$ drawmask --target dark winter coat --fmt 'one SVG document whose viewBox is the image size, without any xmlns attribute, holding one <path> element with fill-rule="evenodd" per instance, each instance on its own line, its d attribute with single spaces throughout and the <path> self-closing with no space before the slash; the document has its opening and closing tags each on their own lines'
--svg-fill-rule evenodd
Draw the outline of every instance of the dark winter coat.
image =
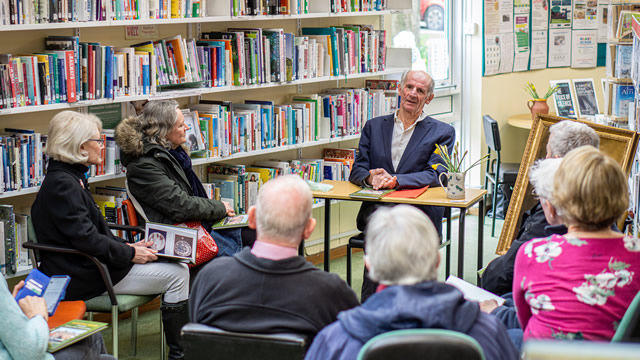
<svg viewBox="0 0 640 360">
<path fill-rule="evenodd" d="M 89 191 L 85 173 L 89 169 L 81 164 L 72 165 L 54 160 L 50 160 L 47 170 L 47 174 L 32 206 L 31 213 L 36 236 L 39 243 L 60 246 L 79 250 L 95 257 L 107 266 L 113 285 L 117 284 L 129 271 L 133 265 L 131 261 L 135 254 L 135 250 L 113 235 Z M 48 275 L 69 275 L 72 279 L 66 290 L 65 300 L 86 300 L 106 292 L 97 267 L 85 257 L 78 255 L 63 254 L 47 252 L 40 252 L 42 262 L 40 270 Z"/>
<path fill-rule="evenodd" d="M 173 224 L 190 220 L 216 220 L 226 217 L 225 205 L 220 201 L 195 196 L 183 169 L 175 158 L 170 154 L 168 150 L 159 145 L 143 142 L 142 134 L 135 129 L 129 119 L 124 119 L 116 129 L 116 136 L 117 142 L 121 149 L 121 162 L 127 169 L 126 177 L 129 191 L 142 207 L 149 221 L 168 224 Z"/>
</svg>

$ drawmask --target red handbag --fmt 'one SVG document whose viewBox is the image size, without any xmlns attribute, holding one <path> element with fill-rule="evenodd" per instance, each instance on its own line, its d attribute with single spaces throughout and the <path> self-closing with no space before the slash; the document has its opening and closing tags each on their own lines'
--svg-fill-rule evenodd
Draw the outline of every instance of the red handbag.
<svg viewBox="0 0 640 360">
<path fill-rule="evenodd" d="M 198 230 L 198 237 L 196 251 L 196 260 L 195 264 L 188 264 L 189 268 L 193 268 L 208 262 L 217 256 L 218 252 L 218 247 L 212 236 L 206 230 L 199 221 L 187 221 L 174 225 Z"/>
</svg>

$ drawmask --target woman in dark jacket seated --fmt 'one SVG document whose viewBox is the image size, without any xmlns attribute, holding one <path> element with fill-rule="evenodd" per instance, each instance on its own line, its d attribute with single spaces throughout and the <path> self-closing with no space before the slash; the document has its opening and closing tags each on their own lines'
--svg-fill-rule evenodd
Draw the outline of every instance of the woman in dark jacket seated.
<svg viewBox="0 0 640 360">
<path fill-rule="evenodd" d="M 174 224 L 186 221 L 198 220 L 210 232 L 212 223 L 229 215 L 235 215 L 233 209 L 225 202 L 208 199 L 202 184 L 192 169 L 191 161 L 185 147 L 187 126 L 184 121 L 184 117 L 174 100 L 150 101 L 145 105 L 141 115 L 123 120 L 116 129 L 116 141 L 121 149 L 121 162 L 127 169 L 127 182 L 130 193 L 139 203 L 148 221 L 169 224 Z M 218 255 L 232 255 L 242 249 L 241 229 L 232 229 L 221 231 L 213 231 L 212 235 L 219 248 Z"/>
<path fill-rule="evenodd" d="M 117 294 L 147 295 L 163 293 L 162 313 L 165 332 L 170 349 L 170 358 L 181 358 L 180 329 L 188 319 L 187 305 L 189 288 L 189 273 L 186 265 L 175 263 L 156 263 L 155 251 L 148 248 L 153 242 L 126 243 L 113 235 L 92 197 L 85 174 L 91 165 L 99 165 L 104 144 L 100 135 L 102 128 L 100 120 L 93 115 L 87 115 L 71 111 L 63 111 L 54 116 L 49 125 L 46 153 L 50 158 L 45 178 L 31 210 L 36 235 L 40 243 L 60 246 L 79 250 L 95 257 L 106 265 Z M 66 292 L 66 300 L 86 300 L 105 293 L 106 289 L 96 266 L 84 257 L 77 255 L 41 252 L 41 270 L 49 276 L 58 274 L 72 276 Z"/>
</svg>

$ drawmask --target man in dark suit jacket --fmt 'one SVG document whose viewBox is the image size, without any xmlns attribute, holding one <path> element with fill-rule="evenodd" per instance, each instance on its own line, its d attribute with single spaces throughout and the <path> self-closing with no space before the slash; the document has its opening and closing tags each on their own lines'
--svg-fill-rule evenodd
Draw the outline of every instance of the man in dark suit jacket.
<svg viewBox="0 0 640 360">
<path fill-rule="evenodd" d="M 399 91 L 401 98 L 399 109 L 393 114 L 372 119 L 365 124 L 359 143 L 359 152 L 350 176 L 350 181 L 355 184 L 380 189 L 403 189 L 439 186 L 438 175 L 446 170 L 441 166 L 434 170 L 433 165 L 445 163 L 440 156 L 435 154 L 436 144 L 445 145 L 452 150 L 455 140 L 455 132 L 453 127 L 426 115 L 424 108 L 434 97 L 434 84 L 432 79 L 425 71 L 408 71 L 402 78 Z M 364 232 L 369 217 L 382 203 L 363 202 L 357 218 L 357 228 Z M 431 220 L 441 235 L 441 224 L 444 211 L 443 207 L 418 206 Z M 375 285 L 365 276 L 361 301 L 375 291 Z"/>
</svg>

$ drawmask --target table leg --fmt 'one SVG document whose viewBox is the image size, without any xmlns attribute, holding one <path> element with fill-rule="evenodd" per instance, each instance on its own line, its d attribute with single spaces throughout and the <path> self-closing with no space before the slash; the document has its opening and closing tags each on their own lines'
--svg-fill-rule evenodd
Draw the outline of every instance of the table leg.
<svg viewBox="0 0 640 360">
<path fill-rule="evenodd" d="M 324 229 L 324 270 L 329 273 L 330 270 L 330 246 L 331 232 L 330 228 L 331 220 L 331 199 L 325 199 L 325 215 L 324 222 L 325 220 Z"/>
<path fill-rule="evenodd" d="M 464 242 L 465 220 L 465 208 L 459 209 L 460 213 L 459 218 L 459 222 L 458 245 L 458 269 L 457 273 L 459 278 L 463 279 L 463 275 L 464 275 L 463 271 L 464 265 L 463 266 L 464 258 Z"/>
<path fill-rule="evenodd" d="M 479 202 L 478 221 L 478 231 L 477 260 L 477 264 L 478 270 L 482 269 L 483 265 L 483 241 L 484 219 L 484 200 L 481 199 Z M 480 286 L 481 284 L 481 279 L 479 275 L 477 277 L 477 285 Z"/>
<path fill-rule="evenodd" d="M 451 208 L 446 206 L 445 211 L 445 215 L 447 223 L 446 224 L 446 235 L 445 242 L 448 242 L 448 245 L 446 245 L 445 274 L 445 278 L 448 278 L 450 274 L 451 264 L 450 266 L 451 260 L 451 227 L 452 229 L 451 222 Z"/>
</svg>

